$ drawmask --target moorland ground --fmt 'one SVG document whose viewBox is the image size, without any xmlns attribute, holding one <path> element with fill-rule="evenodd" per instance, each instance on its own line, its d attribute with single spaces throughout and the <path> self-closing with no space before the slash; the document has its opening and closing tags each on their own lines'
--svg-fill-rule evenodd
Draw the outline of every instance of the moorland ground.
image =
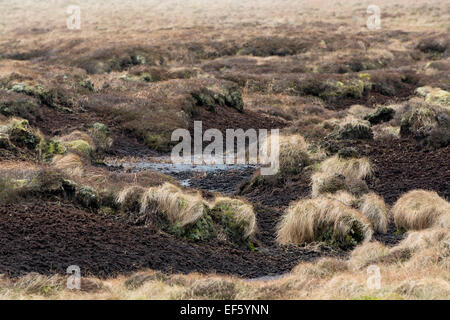
<svg viewBox="0 0 450 320">
<path fill-rule="evenodd" d="M 369 1 L 172 1 L 80 1 L 81 28 L 77 31 L 66 27 L 68 1 L 0 1 L 0 299 L 37 298 L 265 299 L 350 298 L 363 299 L 445 299 L 449 297 L 450 155 L 449 1 L 377 1 L 381 11 L 381 29 L 367 28 Z M 202 121 L 203 129 L 281 129 L 280 172 L 274 176 L 262 176 L 257 168 L 180 172 L 142 166 L 164 160 L 172 148 L 171 133 L 179 127 L 193 131 L 193 121 Z M 66 289 L 66 268 L 71 265 L 79 265 L 83 276 L 81 290 Z M 382 287 L 367 286 L 369 265 L 379 267 Z"/>
</svg>

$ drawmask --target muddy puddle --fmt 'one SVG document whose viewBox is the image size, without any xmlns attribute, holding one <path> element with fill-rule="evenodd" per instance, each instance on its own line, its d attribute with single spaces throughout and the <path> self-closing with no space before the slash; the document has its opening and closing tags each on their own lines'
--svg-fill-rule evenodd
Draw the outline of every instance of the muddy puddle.
<svg viewBox="0 0 450 320">
<path fill-rule="evenodd" d="M 151 159 L 129 161 L 113 160 L 108 160 L 104 163 L 112 170 L 125 170 L 128 172 L 138 172 L 150 170 L 162 173 L 173 177 L 178 180 L 180 184 L 186 187 L 196 188 L 212 192 L 219 192 L 225 194 L 232 194 L 236 192 L 240 184 L 251 176 L 258 167 L 254 165 L 244 164 L 194 164 L 172 163 L 168 157 L 156 157 Z"/>
</svg>

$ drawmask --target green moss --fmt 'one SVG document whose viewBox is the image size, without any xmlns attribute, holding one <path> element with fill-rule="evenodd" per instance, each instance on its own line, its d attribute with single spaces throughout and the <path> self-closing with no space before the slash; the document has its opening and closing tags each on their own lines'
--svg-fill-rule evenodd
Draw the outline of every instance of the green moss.
<svg viewBox="0 0 450 320">
<path fill-rule="evenodd" d="M 162 152 L 169 152 L 173 143 L 171 140 L 169 135 L 165 133 L 158 133 L 148 132 L 145 138 L 145 144 L 150 148 L 154 150 Z"/>
<path fill-rule="evenodd" d="M 92 148 L 88 142 L 80 139 L 81 140 L 76 140 L 65 143 L 65 146 L 71 149 L 75 150 L 80 153 L 88 157 L 90 157 L 92 154 Z"/>
<path fill-rule="evenodd" d="M 371 74 L 365 73 L 361 73 L 360 75 L 359 73 L 359 78 L 364 81 L 369 82 L 371 78 L 370 75 Z"/>
<path fill-rule="evenodd" d="M 225 96 L 225 101 L 227 105 L 234 108 L 239 111 L 243 111 L 244 104 L 241 91 L 236 89 L 235 90 L 231 90 L 226 93 Z"/>
<path fill-rule="evenodd" d="M 42 140 L 38 147 L 38 149 L 40 153 L 41 159 L 46 160 L 50 160 L 52 159 L 54 155 L 60 154 L 64 154 L 67 150 L 67 149 L 64 145 L 64 144 L 57 140 L 51 139 L 47 141 Z"/>
<path fill-rule="evenodd" d="M 106 206 L 102 206 L 98 211 L 99 214 L 110 216 L 115 214 L 116 212 L 113 208 Z"/>
<path fill-rule="evenodd" d="M 215 93 L 210 91 L 207 89 L 202 89 L 199 91 L 191 93 L 191 95 L 194 99 L 195 104 L 199 106 L 204 106 L 210 111 L 215 111 L 215 107 L 216 105 L 220 105 L 220 100 L 216 100 L 215 95 Z M 223 102 L 222 100 L 222 104 L 223 106 Z"/>
<path fill-rule="evenodd" d="M 369 122 L 365 121 L 355 121 L 346 123 L 339 127 L 333 132 L 327 138 L 342 140 L 353 139 L 351 140 L 368 139 L 373 139 L 373 134 Z"/>
<path fill-rule="evenodd" d="M 12 184 L 14 189 L 18 189 L 22 188 L 26 185 L 28 181 L 25 179 L 14 179 L 13 181 L 12 179 Z"/>
<path fill-rule="evenodd" d="M 427 95 L 426 100 L 428 102 L 433 102 L 441 104 L 446 106 L 450 106 L 450 92 L 443 90 L 436 90 Z"/>
<path fill-rule="evenodd" d="M 205 88 L 199 90 L 191 93 L 191 97 L 192 96 L 196 105 L 200 106 L 204 106 L 210 111 L 215 111 L 216 106 L 228 106 L 234 108 L 239 111 L 242 111 L 244 105 L 241 90 L 233 88 L 229 89 L 224 89 L 223 92 L 218 92 Z"/>
<path fill-rule="evenodd" d="M 28 120 L 21 120 L 15 119 L 10 122 L 8 132 L 10 141 L 15 145 L 19 147 L 25 147 L 30 149 L 34 149 L 39 143 L 41 139 L 34 132 L 29 125 Z"/>
<path fill-rule="evenodd" d="M 93 82 L 88 78 L 86 79 L 84 79 L 79 82 L 80 86 L 87 89 L 92 92 L 93 92 L 95 88 Z"/>
<path fill-rule="evenodd" d="M 338 81 L 328 81 L 321 85 L 317 95 L 326 101 L 331 102 L 336 101 L 343 98 L 360 98 L 369 90 L 371 86 L 370 82 L 358 79 L 344 82 Z"/>
<path fill-rule="evenodd" d="M 90 208 L 97 208 L 99 203 L 99 198 L 98 194 L 93 188 L 88 186 L 84 186 L 79 189 L 76 193 L 76 199 L 84 206 Z"/>
<path fill-rule="evenodd" d="M 49 194 L 58 194 L 64 192 L 64 186 L 63 188 L 64 181 L 62 175 L 58 171 L 50 170 L 42 170 L 35 176 L 32 179 L 28 186 L 30 190 L 38 193 Z"/>
<path fill-rule="evenodd" d="M 395 110 L 389 107 L 379 107 L 373 113 L 365 115 L 364 120 L 365 120 L 369 121 L 372 125 L 382 123 L 380 122 L 385 122 L 390 121 L 393 117 L 395 113 Z"/>
<path fill-rule="evenodd" d="M 247 227 L 248 227 L 248 221 L 236 219 L 238 213 L 236 208 L 227 202 L 218 202 L 211 211 L 212 216 L 213 216 L 215 221 L 222 226 L 229 240 L 234 243 L 241 243 Z"/>
<path fill-rule="evenodd" d="M 347 249 L 352 248 L 362 241 L 364 238 L 363 225 L 359 221 L 355 220 L 346 222 L 351 225 L 349 232 L 343 236 L 339 236 L 335 233 L 333 225 L 329 225 L 320 227 L 320 228 L 314 232 L 319 235 L 315 241 L 324 242 L 332 246 L 341 248 L 342 249 Z M 345 217 L 342 219 L 352 219 L 349 217 Z"/>
<path fill-rule="evenodd" d="M 335 175 L 327 178 L 324 182 L 319 188 L 318 192 L 321 194 L 326 193 L 335 193 L 338 191 L 343 190 L 347 190 L 348 188 L 346 182 L 345 176 L 338 174 Z"/>
<path fill-rule="evenodd" d="M 199 219 L 193 225 L 182 228 L 178 225 L 170 226 L 166 228 L 166 231 L 179 237 L 194 241 L 206 241 L 214 238 L 217 234 L 213 221 L 210 215 L 209 215 L 205 209 L 205 214 Z"/>
</svg>

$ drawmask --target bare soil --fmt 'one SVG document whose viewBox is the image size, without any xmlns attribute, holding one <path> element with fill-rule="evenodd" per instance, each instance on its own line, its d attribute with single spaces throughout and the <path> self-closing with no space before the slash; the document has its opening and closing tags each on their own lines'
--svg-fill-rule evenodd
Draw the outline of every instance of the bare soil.
<svg viewBox="0 0 450 320">
<path fill-rule="evenodd" d="M 0 273 L 6 273 L 13 277 L 32 272 L 38 272 L 42 274 L 65 273 L 68 266 L 79 265 L 84 275 L 105 277 L 128 273 L 145 268 L 149 268 L 171 273 L 182 273 L 195 272 L 239 275 L 248 278 L 286 273 L 300 261 L 308 261 L 323 255 L 336 255 L 336 252 L 325 248 L 321 250 L 310 250 L 304 247 L 292 248 L 263 248 L 253 251 L 232 247 L 228 245 L 214 242 L 201 244 L 179 240 L 171 236 L 146 227 L 130 226 L 119 220 L 84 211 L 68 203 L 38 201 L 38 202 L 19 203 L 0 207 L 0 214 L 2 221 L 0 225 Z M 265 235 L 260 237 L 265 243 Z"/>
</svg>

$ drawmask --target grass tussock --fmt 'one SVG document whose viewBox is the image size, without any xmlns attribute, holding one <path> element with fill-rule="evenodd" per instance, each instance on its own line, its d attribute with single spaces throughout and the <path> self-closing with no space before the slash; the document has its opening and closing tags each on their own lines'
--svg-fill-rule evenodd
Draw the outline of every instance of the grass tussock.
<svg viewBox="0 0 450 320">
<path fill-rule="evenodd" d="M 197 221 L 203 215 L 204 205 L 200 195 L 192 195 L 184 193 L 177 187 L 169 183 L 163 185 L 146 189 L 139 186 L 130 186 L 125 188 L 117 194 L 116 201 L 122 208 L 126 212 L 135 212 L 139 217 L 147 222 L 155 221 L 158 214 L 162 215 L 170 225 L 176 225 L 182 228 Z"/>
<path fill-rule="evenodd" d="M 419 230 L 434 227 L 441 227 L 448 228 L 450 225 L 450 203 L 440 197 L 436 192 L 421 190 L 412 190 L 398 199 L 392 209 L 394 220 L 397 227 L 406 230 Z"/>
<path fill-rule="evenodd" d="M 401 136 L 406 137 L 411 136 L 415 139 L 422 142 L 427 145 L 434 147 L 440 147 L 447 146 L 450 142 L 450 119 L 448 106 L 443 106 L 438 104 L 417 99 L 411 99 L 405 108 L 401 119 L 400 132 Z"/>
<path fill-rule="evenodd" d="M 312 175 L 312 196 L 316 197 L 324 193 L 334 193 L 340 190 L 344 190 L 356 194 L 362 194 L 368 189 L 363 179 L 372 176 L 372 166 L 370 162 L 367 158 L 354 158 L 344 159 L 336 155 L 320 163 L 318 171 Z"/>
<path fill-rule="evenodd" d="M 55 169 L 60 170 L 65 173 L 71 176 L 77 177 L 81 177 L 84 172 L 84 168 L 83 170 L 84 164 L 82 158 L 77 154 L 73 153 L 69 153 L 64 155 L 55 155 L 52 161 L 52 164 Z"/>
<path fill-rule="evenodd" d="M 121 190 L 117 195 L 115 200 L 123 212 L 128 215 L 132 223 L 140 225 L 151 225 L 164 230 L 177 236 L 193 240 L 204 241 L 214 238 L 235 243 L 243 243 L 252 237 L 256 230 L 256 216 L 251 204 L 243 200 L 224 197 L 218 197 L 211 203 L 205 202 L 199 193 L 187 193 L 171 183 L 165 183 L 160 186 L 145 188 L 138 186 L 129 186 Z"/>
<path fill-rule="evenodd" d="M 374 193 L 370 193 L 365 195 L 361 198 L 362 202 L 360 208 L 361 213 L 366 216 L 371 223 L 375 231 L 381 233 L 386 233 L 388 228 L 389 220 L 389 211 L 383 199 L 379 196 Z"/>
<path fill-rule="evenodd" d="M 355 140 L 362 139 L 373 139 L 373 134 L 370 122 L 366 120 L 359 119 L 352 116 L 348 116 L 340 122 L 336 130 L 331 133 L 328 137 L 328 139 L 332 138 L 340 140 L 346 140 L 351 139 Z"/>
<path fill-rule="evenodd" d="M 148 209 L 150 212 L 155 205 L 158 211 L 162 212 L 171 225 L 176 225 L 182 228 L 197 221 L 204 214 L 204 204 L 202 198 L 197 194 L 195 195 L 183 193 L 180 189 L 173 185 L 168 183 L 166 183 L 159 187 L 150 188 L 143 194 L 141 203 L 140 214 L 144 214 Z"/>
<path fill-rule="evenodd" d="M 353 268 L 358 270 L 366 267 L 376 261 L 385 256 L 389 253 L 389 248 L 377 241 L 368 242 L 358 246 L 352 251 L 349 261 L 349 265 Z"/>
<path fill-rule="evenodd" d="M 280 151 L 279 155 L 280 169 L 281 174 L 295 174 L 299 173 L 307 166 L 311 164 L 311 159 L 307 151 L 309 146 L 303 137 L 299 135 L 292 135 L 288 136 L 280 136 Z"/>
<path fill-rule="evenodd" d="M 249 203 L 239 199 L 235 199 L 224 197 L 220 197 L 215 200 L 212 210 L 216 216 L 217 214 L 220 220 L 225 222 L 228 227 L 228 233 L 231 233 L 231 237 L 241 236 L 244 241 L 256 232 L 256 216 L 253 209 L 253 206 Z"/>
<path fill-rule="evenodd" d="M 338 201 L 322 197 L 317 198 L 300 200 L 291 205 L 287 210 L 278 226 L 277 235 L 277 242 L 281 244 L 299 244 L 317 241 L 324 241 L 342 247 L 346 247 L 353 246 L 360 242 L 369 240 L 372 235 L 372 231 L 369 220 L 356 210 L 346 206 Z"/>
</svg>

